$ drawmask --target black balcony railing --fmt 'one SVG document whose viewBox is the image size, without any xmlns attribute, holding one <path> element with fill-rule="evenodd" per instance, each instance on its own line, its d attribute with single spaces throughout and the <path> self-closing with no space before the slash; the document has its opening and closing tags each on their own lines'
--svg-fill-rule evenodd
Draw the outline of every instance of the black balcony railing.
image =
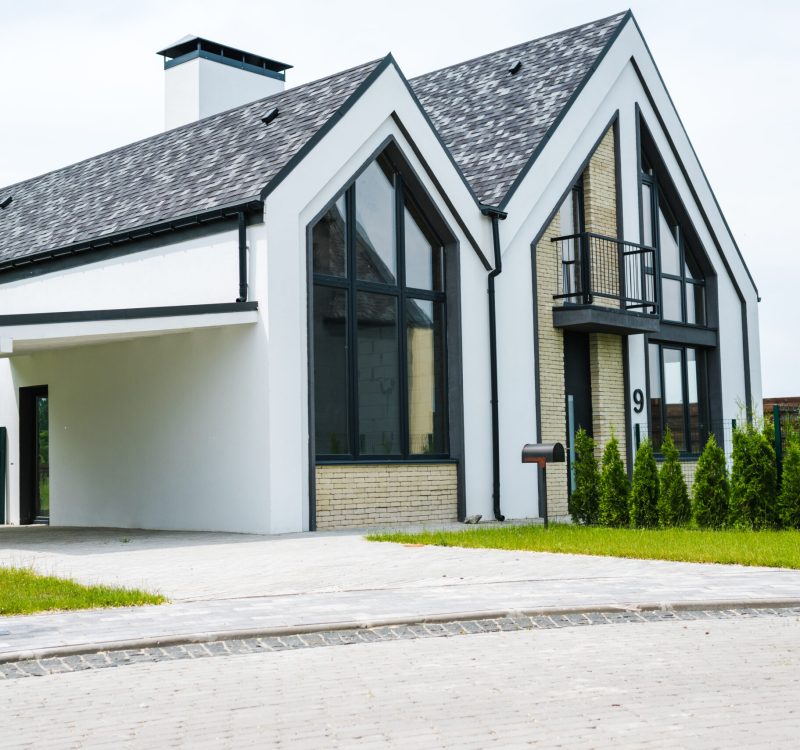
<svg viewBox="0 0 800 750">
<path fill-rule="evenodd" d="M 559 237 L 552 240 L 557 246 L 559 255 L 557 291 L 553 298 L 565 304 L 603 304 L 602 300 L 609 300 L 604 304 L 653 316 L 657 314 L 655 249 L 650 247 L 588 232 Z"/>
</svg>

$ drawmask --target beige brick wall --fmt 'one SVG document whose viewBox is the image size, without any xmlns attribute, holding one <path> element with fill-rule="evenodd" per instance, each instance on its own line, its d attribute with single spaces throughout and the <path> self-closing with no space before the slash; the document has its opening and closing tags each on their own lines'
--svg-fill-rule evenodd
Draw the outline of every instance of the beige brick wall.
<svg viewBox="0 0 800 750">
<path fill-rule="evenodd" d="M 325 465 L 316 467 L 316 521 L 318 530 L 359 527 L 383 524 L 455 521 L 457 517 L 457 466 L 451 463 L 435 464 L 369 464 Z"/>
<path fill-rule="evenodd" d="M 589 337 L 592 401 L 592 417 L 594 438 L 596 442 L 598 459 L 602 454 L 602 450 L 610 439 L 613 433 L 619 441 L 620 452 L 626 465 L 625 395 L 624 385 L 622 337 L 614 334 L 592 333 Z"/>
<path fill-rule="evenodd" d="M 615 136 L 613 127 L 608 130 L 595 151 L 583 175 L 585 221 L 586 231 L 612 238 L 617 237 L 617 217 L 616 194 Z M 619 266 L 617 245 L 613 243 L 603 243 L 594 239 L 592 275 L 593 287 L 614 294 L 619 294 Z M 618 301 L 602 297 L 595 297 L 593 303 L 602 306 L 618 307 Z M 602 257 L 602 263 L 595 262 Z"/>
<path fill-rule="evenodd" d="M 550 240 L 560 234 L 560 217 L 557 213 L 536 247 L 538 339 L 538 356 L 542 442 L 566 442 L 566 428 L 563 332 L 553 327 L 553 295 L 557 287 L 559 258 L 556 244 Z M 550 516 L 566 515 L 568 497 L 566 464 L 552 464 L 547 471 L 548 512 Z"/>
</svg>

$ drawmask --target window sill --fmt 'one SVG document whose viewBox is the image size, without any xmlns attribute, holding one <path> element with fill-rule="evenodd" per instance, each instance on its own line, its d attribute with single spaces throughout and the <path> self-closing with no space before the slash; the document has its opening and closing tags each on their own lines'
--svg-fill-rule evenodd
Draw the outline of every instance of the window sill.
<svg viewBox="0 0 800 750">
<path fill-rule="evenodd" d="M 348 465 L 379 464 L 405 465 L 424 464 L 459 464 L 458 459 L 442 456 L 430 456 L 422 455 L 413 457 L 376 457 L 354 458 L 350 456 L 344 456 L 340 458 L 328 457 L 318 457 L 315 462 L 316 466 L 333 465 Z"/>
</svg>

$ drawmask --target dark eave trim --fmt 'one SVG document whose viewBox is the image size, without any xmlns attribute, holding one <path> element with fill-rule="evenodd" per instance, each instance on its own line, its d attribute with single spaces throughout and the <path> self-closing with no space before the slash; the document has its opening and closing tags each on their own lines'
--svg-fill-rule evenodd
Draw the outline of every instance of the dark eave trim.
<svg viewBox="0 0 800 750">
<path fill-rule="evenodd" d="M 260 200 L 264 201 L 291 173 L 295 168 L 307 155 L 333 128 L 358 101 L 374 82 L 390 65 L 395 64 L 392 55 L 388 54 L 372 70 L 345 101 L 331 116 L 260 191 Z"/>
<path fill-rule="evenodd" d="M 676 116 L 692 153 L 708 188 L 714 203 L 751 283 L 760 301 L 760 297 L 757 286 L 744 259 L 707 176 L 671 96 L 644 36 L 636 20 L 631 13 L 631 18 L 649 56 L 658 77 Z M 633 65 L 670 145 L 676 158 L 693 193 L 694 189 L 692 181 L 688 179 L 683 163 L 679 156 L 672 139 L 655 104 L 650 91 L 646 84 L 639 68 L 632 58 Z M 696 201 L 707 222 L 707 218 L 700 202 L 695 196 Z"/>
<path fill-rule="evenodd" d="M 251 214 L 263 210 L 263 204 L 255 198 L 203 212 L 196 212 L 164 221 L 137 226 L 120 232 L 91 239 L 41 252 L 23 257 L 0 261 L 0 283 L 56 270 L 64 265 L 65 260 L 68 266 L 94 262 L 98 259 L 89 251 L 96 251 L 114 249 L 137 242 L 163 237 L 186 230 L 216 224 L 227 219 L 236 219 L 240 213 Z M 75 256 L 84 253 L 88 256 L 76 262 Z M 13 278 L 5 278 L 13 273 Z"/>
<path fill-rule="evenodd" d="M 126 320 L 213 314 L 219 314 L 258 311 L 258 303 L 254 301 L 241 303 L 220 303 L 189 305 L 154 307 L 75 311 L 0 315 L 0 327 L 11 326 L 118 320 Z"/>
<path fill-rule="evenodd" d="M 422 165 L 425 172 L 436 188 L 440 196 L 453 216 L 486 270 L 491 270 L 491 265 L 472 234 L 458 212 L 446 191 L 438 179 L 409 132 L 395 111 L 391 115 L 393 120 L 411 148 L 413 152 Z"/>
<path fill-rule="evenodd" d="M 628 21 L 633 18 L 632 11 L 628 10 L 620 21 L 614 32 L 586 74 L 559 113 L 540 142 L 535 149 L 499 204 L 499 209 L 505 209 L 519 186 L 525 178 L 535 162 L 548 143 L 551 137 L 555 133 L 586 85 L 606 56 Z"/>
</svg>

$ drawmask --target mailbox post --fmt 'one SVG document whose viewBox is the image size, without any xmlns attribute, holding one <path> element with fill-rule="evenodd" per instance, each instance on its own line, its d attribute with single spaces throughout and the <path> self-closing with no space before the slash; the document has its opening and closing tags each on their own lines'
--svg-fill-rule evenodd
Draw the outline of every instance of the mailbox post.
<svg viewBox="0 0 800 750">
<path fill-rule="evenodd" d="M 546 481 L 546 467 L 548 463 L 560 463 L 565 461 L 565 453 L 563 445 L 559 443 L 540 443 L 538 444 L 526 444 L 522 450 L 522 463 L 529 463 L 536 464 L 539 468 L 539 473 L 541 477 L 540 486 L 540 495 L 541 510 L 545 529 L 548 525 L 547 486 Z"/>
</svg>

